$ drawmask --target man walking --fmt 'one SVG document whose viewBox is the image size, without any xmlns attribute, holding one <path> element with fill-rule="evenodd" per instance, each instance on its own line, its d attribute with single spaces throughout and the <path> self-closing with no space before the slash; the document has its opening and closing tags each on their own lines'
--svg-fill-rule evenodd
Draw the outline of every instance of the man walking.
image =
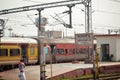
<svg viewBox="0 0 120 80">
<path fill-rule="evenodd" d="M 25 72 L 24 71 L 25 65 L 22 59 L 21 59 L 18 66 L 20 72 L 18 76 L 19 76 L 20 80 L 26 80 Z"/>
</svg>

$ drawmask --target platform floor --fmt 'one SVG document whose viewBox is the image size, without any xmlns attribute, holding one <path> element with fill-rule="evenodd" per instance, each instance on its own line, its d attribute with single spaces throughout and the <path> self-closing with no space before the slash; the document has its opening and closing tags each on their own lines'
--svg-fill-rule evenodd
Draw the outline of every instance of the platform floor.
<svg viewBox="0 0 120 80">
<path fill-rule="evenodd" d="M 73 63 L 75 64 L 71 63 L 62 63 L 52 64 L 52 77 L 53 76 L 59 75 L 73 70 L 83 68 L 92 68 L 93 66 L 93 64 L 84 64 L 84 62 L 81 62 L 77 63 Z M 26 66 L 25 71 L 26 76 L 27 80 L 40 80 L 40 66 L 38 65 L 34 66 L 36 65 L 32 66 Z M 19 72 L 19 70 L 18 69 L 14 69 L 12 70 L 1 72 L 0 73 L 0 80 L 19 80 L 18 76 Z M 113 65 L 120 64 L 120 62 L 99 62 L 99 66 Z M 49 64 L 47 64 L 46 67 L 46 74 L 47 78 L 50 78 L 51 76 L 51 65 Z"/>
</svg>

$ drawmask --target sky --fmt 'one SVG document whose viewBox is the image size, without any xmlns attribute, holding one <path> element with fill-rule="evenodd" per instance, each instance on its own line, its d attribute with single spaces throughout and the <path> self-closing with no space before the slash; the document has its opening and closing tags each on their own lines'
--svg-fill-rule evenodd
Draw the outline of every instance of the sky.
<svg viewBox="0 0 120 80">
<path fill-rule="evenodd" d="M 92 28 L 94 32 L 95 33 L 104 34 L 108 33 L 108 29 L 120 29 L 120 0 L 92 0 Z M 84 33 L 85 31 L 85 12 L 81 11 L 84 10 L 84 6 L 81 4 L 77 4 L 79 5 L 74 5 L 76 6 L 72 8 L 72 21 L 73 27 L 72 29 L 66 28 L 58 21 L 57 21 L 53 18 L 50 16 L 56 16 L 54 15 L 58 14 L 64 22 L 69 23 L 69 15 L 67 14 L 62 14 L 63 12 L 68 10 L 68 6 L 67 8 L 66 6 L 62 7 L 48 8 L 43 10 L 42 12 L 42 16 L 47 18 L 48 19 L 48 23 L 45 27 L 46 32 L 47 31 L 49 30 L 63 31 L 66 37 L 67 36 L 74 36 L 74 32 L 79 33 Z M 34 25 L 35 19 L 39 16 L 34 14 L 38 14 L 38 11 L 36 10 L 32 10 L 30 11 L 29 11 L 17 13 L 2 15 L 0 15 L 0 19 L 2 19 L 6 20 L 6 24 L 5 35 L 8 36 L 10 35 L 10 31 L 7 29 L 11 28 L 13 28 L 12 29 L 11 33 L 18 34 L 16 35 L 33 36 L 37 36 L 37 31 L 38 33 L 37 27 Z M 64 0 L 10 0 L 0 0 L 0 10 L 15 8 L 20 7 L 37 4 L 52 2 L 62 1 Z"/>
</svg>

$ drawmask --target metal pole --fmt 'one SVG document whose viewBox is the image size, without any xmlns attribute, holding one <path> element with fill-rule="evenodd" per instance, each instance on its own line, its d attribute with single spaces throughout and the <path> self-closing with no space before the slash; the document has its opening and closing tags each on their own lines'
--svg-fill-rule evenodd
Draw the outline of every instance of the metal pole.
<svg viewBox="0 0 120 80">
<path fill-rule="evenodd" d="M 89 20 L 90 22 L 89 17 L 89 4 L 88 2 L 87 9 L 87 30 L 88 34 L 90 31 L 90 27 Z"/>
<path fill-rule="evenodd" d="M 86 5 L 85 8 L 85 31 L 87 34 L 87 23 L 86 25 L 87 21 L 86 23 L 87 19 L 86 12 L 87 14 L 86 9 Z"/>
<path fill-rule="evenodd" d="M 96 74 L 95 61 L 95 53 L 96 53 L 94 49 L 93 50 L 93 80 L 96 80 Z M 94 48 L 94 43 L 93 46 Z"/>
<path fill-rule="evenodd" d="M 67 6 L 69 9 L 69 28 L 72 28 L 72 7 L 76 5 L 69 5 Z"/>
<path fill-rule="evenodd" d="M 92 38 L 91 36 L 92 44 L 92 59 L 93 67 L 92 71 L 93 75 L 93 80 L 96 80 L 96 74 L 95 61 L 95 52 L 96 54 L 94 43 L 94 36 L 92 32 Z"/>
<path fill-rule="evenodd" d="M 44 66 L 42 62 L 43 62 L 43 59 L 41 51 L 42 50 L 41 47 L 41 42 L 40 38 L 41 34 L 41 11 L 44 9 L 37 9 L 39 13 L 39 20 L 38 33 L 38 38 L 40 42 L 40 44 L 38 44 L 39 47 L 38 50 L 39 57 L 40 61 L 39 59 L 40 69 L 40 80 L 45 80 L 45 75 Z"/>
<path fill-rule="evenodd" d="M 85 27 L 86 33 L 88 33 L 92 32 L 92 16 L 91 12 L 92 12 L 91 0 L 85 0 L 83 4 L 85 5 Z"/>
<path fill-rule="evenodd" d="M 99 71 L 98 58 L 98 53 L 96 49 L 96 79 L 99 80 Z"/>
<path fill-rule="evenodd" d="M 92 12 L 91 0 L 84 0 L 83 4 L 84 4 L 85 7 L 85 31 L 86 33 L 91 33 L 92 32 L 92 14 L 91 13 Z M 88 58 L 90 58 L 90 45 L 88 45 Z M 93 45 L 93 43 L 92 44 Z M 93 50 L 92 51 L 93 52 Z M 93 40 L 93 39 L 92 39 Z M 93 41 L 92 41 L 93 42 Z"/>
<path fill-rule="evenodd" d="M 98 74 L 98 65 L 97 54 L 96 47 L 97 43 L 94 43 L 94 39 L 95 41 L 96 39 L 94 36 L 94 34 L 92 39 L 93 39 L 93 80 L 98 80 L 99 79 Z"/>
<path fill-rule="evenodd" d="M 51 56 L 50 60 L 50 64 L 51 72 L 51 76 L 50 80 L 54 80 L 52 79 L 53 75 L 52 66 L 52 57 L 53 59 L 52 54 L 54 53 L 50 53 L 50 58 Z"/>
</svg>

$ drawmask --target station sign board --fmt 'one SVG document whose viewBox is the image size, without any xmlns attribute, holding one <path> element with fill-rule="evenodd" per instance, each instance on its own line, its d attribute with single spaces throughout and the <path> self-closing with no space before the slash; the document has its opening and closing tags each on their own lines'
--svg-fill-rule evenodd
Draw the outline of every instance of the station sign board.
<svg viewBox="0 0 120 80">
<path fill-rule="evenodd" d="M 93 33 L 83 33 L 81 34 L 75 34 L 75 44 L 80 45 L 86 45 L 87 46 L 92 44 L 92 39 Z"/>
</svg>

